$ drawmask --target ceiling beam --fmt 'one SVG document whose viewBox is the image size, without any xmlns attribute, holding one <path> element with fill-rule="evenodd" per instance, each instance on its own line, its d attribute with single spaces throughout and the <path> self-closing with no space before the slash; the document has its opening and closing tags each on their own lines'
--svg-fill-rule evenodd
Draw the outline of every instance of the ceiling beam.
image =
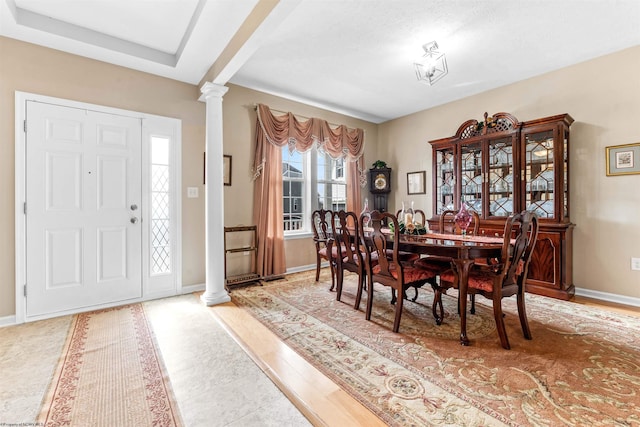
<svg viewBox="0 0 640 427">
<path fill-rule="evenodd" d="M 225 85 L 242 66 L 264 42 L 270 33 L 272 33 L 301 2 L 301 0 L 259 0 L 259 1 L 214 63 L 205 74 L 199 84 L 201 86 L 208 81 L 216 84 Z"/>
</svg>

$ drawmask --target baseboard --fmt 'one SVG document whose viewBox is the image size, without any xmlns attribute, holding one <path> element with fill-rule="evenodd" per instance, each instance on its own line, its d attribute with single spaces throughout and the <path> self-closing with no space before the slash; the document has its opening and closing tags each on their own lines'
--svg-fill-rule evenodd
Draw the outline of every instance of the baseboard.
<svg viewBox="0 0 640 427">
<path fill-rule="evenodd" d="M 197 292 L 205 291 L 206 287 L 206 283 L 202 283 L 200 284 L 196 284 L 184 286 L 183 284 L 181 291 L 181 294 L 187 294 Z"/>
<path fill-rule="evenodd" d="M 605 301 L 621 304 L 629 306 L 640 307 L 640 298 L 631 297 L 587 289 L 579 288 L 575 288 L 575 295 Z"/>
<path fill-rule="evenodd" d="M 0 327 L 11 326 L 15 325 L 16 323 L 16 319 L 15 315 L 11 315 L 11 316 L 0 317 Z"/>
<path fill-rule="evenodd" d="M 316 264 L 311 264 L 307 265 L 299 266 L 295 267 L 287 268 L 286 273 L 287 274 L 295 273 L 305 271 L 311 270 L 315 270 L 316 266 Z M 321 267 L 327 267 L 329 266 L 328 262 L 321 263 Z"/>
</svg>

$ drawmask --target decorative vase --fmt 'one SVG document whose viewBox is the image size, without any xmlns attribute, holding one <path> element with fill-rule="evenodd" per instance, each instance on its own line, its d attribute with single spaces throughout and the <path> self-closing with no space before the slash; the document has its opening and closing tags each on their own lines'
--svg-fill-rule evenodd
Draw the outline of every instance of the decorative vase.
<svg viewBox="0 0 640 427">
<path fill-rule="evenodd" d="M 464 201 L 461 201 L 461 206 L 459 211 L 454 217 L 455 225 L 460 229 L 463 236 L 466 236 L 467 232 L 467 229 L 470 224 L 472 220 L 472 216 L 469 212 Z"/>
<path fill-rule="evenodd" d="M 368 198 L 365 198 L 364 205 L 364 207 L 360 215 L 362 219 L 363 228 L 364 227 L 368 227 L 371 219 L 371 216 L 368 204 Z"/>
</svg>

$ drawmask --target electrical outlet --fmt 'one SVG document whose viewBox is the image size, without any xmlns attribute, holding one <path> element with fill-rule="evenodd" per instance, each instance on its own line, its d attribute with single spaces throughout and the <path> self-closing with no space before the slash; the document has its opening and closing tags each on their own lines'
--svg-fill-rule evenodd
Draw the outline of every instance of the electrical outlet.
<svg viewBox="0 0 640 427">
<path fill-rule="evenodd" d="M 640 258 L 631 258 L 631 270 L 640 270 Z"/>
</svg>

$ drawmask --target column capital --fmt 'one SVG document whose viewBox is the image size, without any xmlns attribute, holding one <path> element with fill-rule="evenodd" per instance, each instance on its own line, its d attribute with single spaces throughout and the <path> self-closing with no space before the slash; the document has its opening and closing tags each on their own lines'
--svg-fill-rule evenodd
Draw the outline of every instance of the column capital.
<svg viewBox="0 0 640 427">
<path fill-rule="evenodd" d="M 206 82 L 200 89 L 202 94 L 199 99 L 201 101 L 205 101 L 211 97 L 216 97 L 221 98 L 225 95 L 229 88 L 223 85 L 216 84 L 211 82 Z"/>
</svg>

